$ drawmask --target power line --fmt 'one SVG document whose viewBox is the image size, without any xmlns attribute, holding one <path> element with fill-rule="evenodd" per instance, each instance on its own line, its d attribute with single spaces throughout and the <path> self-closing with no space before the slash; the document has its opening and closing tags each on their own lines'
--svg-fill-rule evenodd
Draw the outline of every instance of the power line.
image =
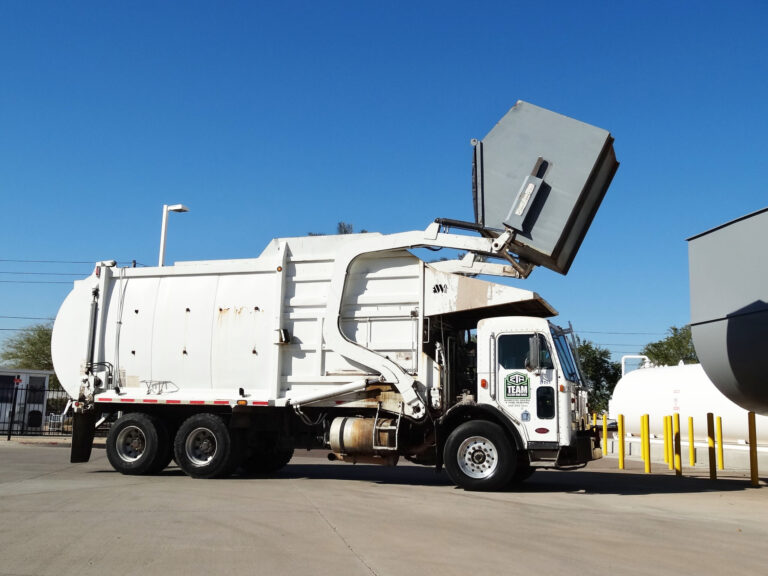
<svg viewBox="0 0 768 576">
<path fill-rule="evenodd" d="M 96 259 L 85 261 L 52 260 L 42 260 L 20 259 L 0 259 L 0 262 L 22 263 L 45 264 L 86 264 L 93 265 L 101 260 Z M 134 259 L 123 259 L 119 260 L 114 260 L 118 263 L 129 263 L 133 265 Z M 136 266 L 147 267 L 148 265 L 136 261 Z"/>
<path fill-rule="evenodd" d="M 30 284 L 71 284 L 71 281 L 37 281 L 27 280 L 29 281 L 21 280 L 0 280 L 0 283 L 7 283 Z"/>
<path fill-rule="evenodd" d="M 0 315 L 0 318 L 5 319 L 14 319 L 35 320 L 49 320 L 53 318 L 54 317 L 38 317 L 16 316 L 10 316 Z"/>
<path fill-rule="evenodd" d="M 665 335 L 667 332 L 660 332 L 662 333 L 654 332 L 628 332 L 606 331 L 596 331 L 576 330 L 577 333 L 592 334 L 620 335 L 648 335 L 652 336 L 659 335 Z"/>
<path fill-rule="evenodd" d="M 54 260 L 40 260 L 18 259 L 0 259 L 0 262 L 28 263 L 52 263 L 57 264 L 61 263 L 66 264 L 92 264 L 96 261 L 93 260 L 89 261 L 76 261 Z"/>
<path fill-rule="evenodd" d="M 33 272 L 11 271 L 0 271 L 0 274 L 15 275 L 35 275 L 58 276 L 81 276 L 84 274 L 82 272 L 72 273 L 50 272 Z"/>
<path fill-rule="evenodd" d="M 610 343 L 595 343 L 596 345 L 607 346 L 617 346 L 624 347 L 641 346 L 645 346 L 645 344 L 643 343 L 612 343 L 608 342 Z"/>
</svg>

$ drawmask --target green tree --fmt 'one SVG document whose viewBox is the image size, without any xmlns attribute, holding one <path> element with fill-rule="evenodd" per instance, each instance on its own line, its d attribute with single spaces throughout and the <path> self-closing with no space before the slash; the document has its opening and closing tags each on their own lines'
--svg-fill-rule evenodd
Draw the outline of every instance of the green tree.
<svg viewBox="0 0 768 576">
<path fill-rule="evenodd" d="M 3 365 L 13 368 L 20 369 L 53 371 L 53 364 L 51 356 L 51 345 L 52 323 L 38 324 L 27 327 L 5 341 L 0 352 L 0 361 Z M 52 388 L 58 388 L 58 383 L 54 374 L 50 379 Z"/>
<path fill-rule="evenodd" d="M 621 366 L 619 362 L 611 361 L 611 354 L 609 350 L 601 347 L 587 340 L 580 340 L 577 348 L 582 374 L 590 386 L 589 395 L 589 407 L 591 411 L 599 413 L 608 410 L 608 402 L 621 375 Z"/>
<path fill-rule="evenodd" d="M 341 221 L 337 223 L 336 234 L 342 235 L 347 234 L 354 234 L 354 228 L 353 224 Z M 311 236 L 323 236 L 327 234 L 315 232 L 309 232 L 308 235 Z M 369 231 L 362 229 L 359 233 L 366 233 Z"/>
<path fill-rule="evenodd" d="M 354 231 L 353 224 L 339 221 L 337 224 L 337 234 L 352 234 Z"/>
<path fill-rule="evenodd" d="M 686 364 L 698 363 L 698 359 L 692 341 L 690 325 L 687 325 L 680 328 L 673 326 L 668 329 L 668 336 L 661 340 L 647 344 L 642 350 L 641 354 L 648 356 L 653 363 L 657 365 L 665 365 L 672 366 L 677 365 L 681 360 Z"/>
</svg>

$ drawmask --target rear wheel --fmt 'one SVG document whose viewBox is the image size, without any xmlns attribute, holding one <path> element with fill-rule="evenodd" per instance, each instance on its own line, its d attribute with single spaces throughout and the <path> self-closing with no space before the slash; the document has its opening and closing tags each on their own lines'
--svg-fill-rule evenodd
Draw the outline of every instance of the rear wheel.
<svg viewBox="0 0 768 576">
<path fill-rule="evenodd" d="M 170 444 L 168 436 L 163 425 L 149 415 L 141 413 L 128 413 L 117 420 L 110 430 L 106 444 L 106 449 L 108 460 L 115 470 L 124 474 L 133 475 L 139 475 L 156 473 L 167 465 L 170 449 Z"/>
<path fill-rule="evenodd" d="M 486 421 L 471 421 L 460 425 L 449 435 L 444 448 L 444 463 L 449 476 L 457 485 L 467 490 L 493 491 L 504 488 L 510 481 L 516 469 L 516 454 L 503 431 L 497 424 Z"/>
<path fill-rule="evenodd" d="M 164 470 L 169 464 L 173 458 L 173 437 L 166 422 L 158 419 L 155 419 L 156 428 L 158 432 L 158 436 L 160 441 L 160 453 L 150 473 L 155 474 Z"/>
<path fill-rule="evenodd" d="M 279 435 L 272 435 L 260 439 L 255 443 L 251 443 L 249 454 L 245 461 L 242 463 L 242 467 L 245 472 L 251 474 L 267 474 L 275 472 L 286 466 L 293 456 L 294 450 L 289 440 Z"/>
<path fill-rule="evenodd" d="M 183 422 L 176 435 L 174 442 L 174 452 L 175 460 L 183 471 L 188 475 L 195 478 L 213 478 L 229 475 L 239 463 L 240 450 L 237 441 L 231 434 L 223 420 L 217 415 L 205 413 L 193 415 Z"/>
</svg>

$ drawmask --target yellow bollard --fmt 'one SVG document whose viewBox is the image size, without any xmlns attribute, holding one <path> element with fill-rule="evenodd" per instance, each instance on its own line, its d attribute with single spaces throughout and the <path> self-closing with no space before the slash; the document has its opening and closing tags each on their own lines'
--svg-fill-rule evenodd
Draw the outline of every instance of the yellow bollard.
<svg viewBox="0 0 768 576">
<path fill-rule="evenodd" d="M 716 480 L 716 465 L 714 433 L 714 417 L 712 413 L 707 413 L 707 431 L 708 453 L 710 476 L 710 480 Z"/>
<path fill-rule="evenodd" d="M 693 417 L 688 417 L 688 433 L 689 455 L 689 463 L 691 467 L 695 467 L 696 461 L 695 445 L 694 432 L 694 422 Z"/>
<path fill-rule="evenodd" d="M 673 417 L 673 429 L 674 451 L 674 467 L 676 476 L 682 476 L 681 448 L 681 436 L 680 417 L 679 413 L 675 413 Z"/>
<path fill-rule="evenodd" d="M 641 432 L 640 436 L 641 440 L 641 458 L 643 462 L 646 460 L 645 443 L 645 432 L 643 416 L 641 416 L 640 423 L 640 428 Z"/>
<path fill-rule="evenodd" d="M 619 450 L 619 469 L 622 470 L 625 468 L 625 455 L 624 450 L 625 446 L 624 435 L 624 419 L 623 414 L 618 414 L 618 428 Z"/>
<path fill-rule="evenodd" d="M 756 434 L 755 413 L 753 412 L 748 412 L 748 429 L 749 447 L 750 461 L 751 483 L 752 487 L 759 487 L 758 467 Z"/>
<path fill-rule="evenodd" d="M 607 443 L 608 439 L 607 428 L 607 416 L 605 413 L 602 415 L 603 441 L 603 455 L 607 455 L 607 448 L 608 444 Z"/>
<path fill-rule="evenodd" d="M 642 427 L 644 434 L 644 451 L 646 456 L 645 461 L 645 473 L 651 473 L 651 458 L 650 445 L 649 422 L 649 415 L 645 414 L 642 418 Z"/>
<path fill-rule="evenodd" d="M 668 416 L 663 416 L 663 426 L 664 448 L 664 459 L 665 463 L 669 463 L 669 445 L 668 422 Z"/>
<path fill-rule="evenodd" d="M 722 427 L 722 418 L 717 416 L 716 421 L 716 436 L 717 454 L 718 470 L 724 470 L 723 440 Z"/>
<path fill-rule="evenodd" d="M 593 428 L 596 427 L 597 417 L 596 413 L 592 413 L 592 426 Z"/>
<path fill-rule="evenodd" d="M 672 424 L 673 416 L 667 416 L 667 435 L 669 439 L 668 444 L 668 470 L 674 470 L 674 446 L 673 423 Z"/>
</svg>

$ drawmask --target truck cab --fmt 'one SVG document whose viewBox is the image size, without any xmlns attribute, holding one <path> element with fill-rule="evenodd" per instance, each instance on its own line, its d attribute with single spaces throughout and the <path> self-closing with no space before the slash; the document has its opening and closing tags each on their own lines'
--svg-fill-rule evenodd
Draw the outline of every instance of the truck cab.
<svg viewBox="0 0 768 576">
<path fill-rule="evenodd" d="M 479 322 L 477 333 L 478 345 L 478 402 L 493 405 L 512 421 L 518 429 L 524 445 L 528 450 L 536 450 L 540 456 L 548 452 L 559 452 L 560 446 L 570 446 L 578 430 L 583 429 L 586 418 L 585 407 L 580 405 L 578 399 L 583 388 L 570 346 L 563 330 L 545 319 L 526 317 L 489 318 Z"/>
<path fill-rule="evenodd" d="M 538 468 L 571 468 L 602 456 L 597 435 L 589 426 L 585 399 L 586 393 L 568 336 L 570 331 L 561 328 L 544 318 L 521 316 L 507 316 L 481 319 L 474 335 L 448 356 L 446 384 L 448 395 L 455 397 L 443 420 L 447 431 L 442 452 L 444 463 L 450 476 L 460 485 L 474 489 L 495 489 L 500 484 L 524 479 Z M 458 390 L 470 380 L 450 376 L 451 372 L 465 373 L 466 356 L 476 355 L 476 373 L 472 386 Z"/>
</svg>

